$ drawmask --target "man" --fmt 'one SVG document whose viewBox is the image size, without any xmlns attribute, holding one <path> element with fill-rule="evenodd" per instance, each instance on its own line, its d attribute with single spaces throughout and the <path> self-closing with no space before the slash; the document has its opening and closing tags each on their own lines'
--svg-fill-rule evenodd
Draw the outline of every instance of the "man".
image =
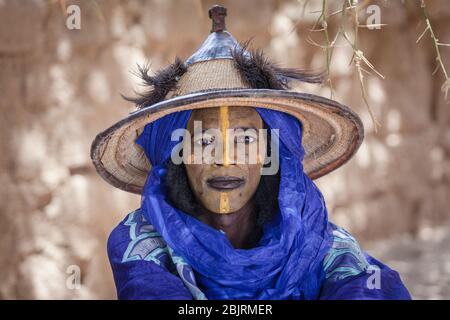
<svg viewBox="0 0 450 320">
<path fill-rule="evenodd" d="M 141 208 L 131 213 L 111 233 L 108 243 L 108 251 L 119 298 L 132 299 L 410 299 L 409 294 L 396 272 L 362 251 L 355 239 L 348 233 L 330 222 L 322 194 L 311 180 L 324 175 L 345 163 L 357 150 L 363 139 L 363 128 L 359 117 L 348 108 L 334 101 L 316 96 L 287 90 L 291 81 L 318 82 L 321 78 L 295 69 L 281 68 L 271 62 L 259 51 L 247 51 L 225 29 L 226 8 L 215 6 L 210 10 L 213 26 L 211 33 L 197 52 L 184 62 L 179 60 L 153 76 L 148 75 L 148 68 L 141 69 L 142 77 L 151 89 L 134 100 L 138 110 L 100 134 L 93 143 L 91 157 L 100 175 L 113 185 L 124 190 L 142 194 Z"/>
</svg>

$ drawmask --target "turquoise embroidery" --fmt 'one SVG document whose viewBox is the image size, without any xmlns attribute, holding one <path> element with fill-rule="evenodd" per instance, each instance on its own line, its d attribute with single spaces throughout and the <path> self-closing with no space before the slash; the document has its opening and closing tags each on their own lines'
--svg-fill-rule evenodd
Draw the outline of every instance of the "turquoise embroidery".
<svg viewBox="0 0 450 320">
<path fill-rule="evenodd" d="M 161 264 L 160 257 L 165 254 L 169 254 L 167 246 L 161 236 L 156 232 L 152 226 L 148 224 L 138 210 L 137 210 L 129 214 L 127 221 L 123 224 L 130 226 L 130 238 L 131 240 L 122 258 L 122 262 L 134 261 L 139 260 L 152 261 L 159 265 Z"/>
<path fill-rule="evenodd" d="M 173 261 L 176 266 L 178 274 L 196 301 L 197 300 L 207 300 L 207 298 L 203 292 L 198 288 L 192 268 L 182 257 L 178 255 L 168 246 L 170 255 Z"/>
<path fill-rule="evenodd" d="M 344 279 L 348 277 L 357 275 L 367 270 L 369 264 L 356 239 L 349 233 L 343 229 L 332 224 L 331 225 L 333 237 L 333 244 L 324 260 L 323 264 L 327 280 L 331 280 L 335 281 Z"/>
<path fill-rule="evenodd" d="M 180 256 L 175 253 L 165 242 L 159 233 L 155 230 L 153 226 L 146 221 L 139 209 L 129 214 L 127 219 L 124 225 L 129 226 L 130 230 L 129 234 L 131 240 L 123 256 L 122 262 L 135 261 L 139 260 L 152 261 L 159 265 L 165 266 L 170 271 L 172 264 L 175 266 L 174 274 L 179 276 L 192 295 L 197 300 L 207 300 L 207 298 L 201 290 L 197 286 L 194 273 L 192 267 Z M 168 259 L 163 259 L 171 257 Z"/>
</svg>

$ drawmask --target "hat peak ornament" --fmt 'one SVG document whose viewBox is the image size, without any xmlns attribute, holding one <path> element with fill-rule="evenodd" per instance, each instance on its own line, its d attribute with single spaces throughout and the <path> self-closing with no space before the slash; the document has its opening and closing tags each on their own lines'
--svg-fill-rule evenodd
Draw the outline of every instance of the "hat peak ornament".
<svg viewBox="0 0 450 320">
<path fill-rule="evenodd" d="M 227 15 L 227 9 L 224 7 L 219 5 L 215 5 L 209 9 L 209 17 L 212 21 L 213 22 L 211 32 L 218 32 L 226 30 L 225 22 L 225 18 Z"/>
<path fill-rule="evenodd" d="M 242 49 L 234 37 L 226 30 L 225 19 L 227 15 L 227 10 L 224 6 L 214 5 L 209 11 L 209 17 L 212 21 L 211 33 L 196 52 L 186 60 L 185 65 L 188 66 L 197 62 L 206 61 L 216 59 L 232 59 L 232 50 L 238 49 Z M 249 52 L 244 52 L 244 56 L 249 56 Z"/>
</svg>

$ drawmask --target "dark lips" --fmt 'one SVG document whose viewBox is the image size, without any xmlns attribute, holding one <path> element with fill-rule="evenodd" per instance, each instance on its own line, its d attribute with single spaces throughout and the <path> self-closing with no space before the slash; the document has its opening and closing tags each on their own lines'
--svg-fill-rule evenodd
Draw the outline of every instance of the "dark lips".
<svg viewBox="0 0 450 320">
<path fill-rule="evenodd" d="M 234 189 L 239 187 L 245 183 L 245 180 L 237 177 L 231 176 L 220 176 L 222 177 L 217 177 L 209 179 L 207 181 L 208 186 L 209 186 L 215 189 L 224 190 L 229 190 Z"/>
</svg>

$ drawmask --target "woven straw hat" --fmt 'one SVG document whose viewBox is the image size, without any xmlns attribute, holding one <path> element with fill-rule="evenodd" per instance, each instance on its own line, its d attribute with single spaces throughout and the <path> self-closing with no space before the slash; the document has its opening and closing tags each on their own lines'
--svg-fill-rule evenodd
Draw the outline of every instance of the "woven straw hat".
<svg viewBox="0 0 450 320">
<path fill-rule="evenodd" d="M 174 63 L 153 76 L 148 76 L 148 68 L 140 68 L 142 79 L 152 87 L 150 91 L 133 100 L 137 105 L 137 110 L 96 136 L 91 148 L 91 158 L 97 171 L 107 182 L 120 189 L 135 193 L 141 193 L 151 165 L 144 152 L 135 142 L 144 129 L 145 125 L 171 113 L 183 110 L 224 106 L 242 106 L 267 108 L 288 113 L 297 118 L 302 124 L 302 143 L 306 153 L 303 162 L 304 169 L 311 179 L 316 179 L 339 167 L 351 158 L 362 142 L 364 134 L 362 122 L 356 113 L 335 101 L 318 96 L 288 90 L 290 81 L 317 82 L 319 78 L 296 69 L 281 68 L 272 63 L 259 51 L 248 52 L 245 45 L 239 45 L 233 37 L 225 29 L 224 18 L 226 14 L 226 8 L 215 6 L 208 11 L 213 22 L 211 33 L 197 52 L 184 62 L 178 59 Z"/>
</svg>

